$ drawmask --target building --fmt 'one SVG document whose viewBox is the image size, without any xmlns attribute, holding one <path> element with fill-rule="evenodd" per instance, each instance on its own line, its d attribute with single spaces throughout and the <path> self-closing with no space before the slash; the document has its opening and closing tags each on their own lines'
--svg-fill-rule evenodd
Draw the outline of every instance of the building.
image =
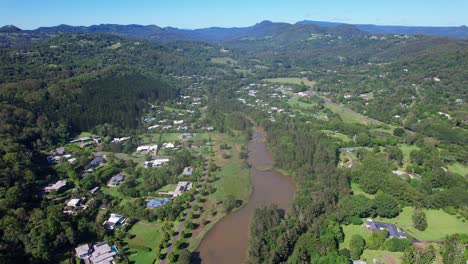
<svg viewBox="0 0 468 264">
<path fill-rule="evenodd" d="M 46 192 L 57 191 L 57 192 L 65 188 L 67 183 L 67 181 L 65 180 L 60 180 L 56 182 L 57 183 L 47 185 L 43 190 Z"/>
<path fill-rule="evenodd" d="M 95 187 L 89 191 L 91 192 L 89 193 L 93 194 L 95 193 L 99 190 L 99 186 Z"/>
<path fill-rule="evenodd" d="M 57 155 L 65 155 L 66 153 L 65 149 L 62 147 L 58 147 L 60 148 L 57 148 L 53 150 L 50 151 L 50 154 L 54 156 Z"/>
<path fill-rule="evenodd" d="M 175 190 L 165 193 L 160 193 L 162 194 L 166 194 L 174 196 L 172 197 L 177 197 L 183 194 L 183 193 L 192 189 L 193 185 L 191 182 L 186 181 L 182 181 L 177 183 L 179 184 L 177 185 Z"/>
<path fill-rule="evenodd" d="M 171 149 L 175 148 L 175 144 L 173 143 L 169 142 L 167 143 L 163 143 L 162 148 L 165 149 Z"/>
<path fill-rule="evenodd" d="M 91 264 L 110 264 L 114 263 L 114 256 L 117 254 L 111 246 L 106 242 L 98 242 L 100 243 L 96 243 L 93 247 L 93 251 L 90 258 L 89 259 Z"/>
<path fill-rule="evenodd" d="M 72 214 L 76 214 L 79 208 L 82 208 L 83 210 L 87 208 L 87 206 L 83 205 L 83 203 L 85 200 L 84 196 L 83 198 L 74 198 L 69 200 L 64 208 L 63 213 L 66 214 L 70 215 Z"/>
<path fill-rule="evenodd" d="M 141 146 L 137 147 L 137 152 L 141 152 L 145 151 L 149 152 L 153 151 L 156 152 L 158 147 L 157 145 L 143 145 L 145 146 Z"/>
<path fill-rule="evenodd" d="M 91 249 L 87 243 L 76 248 L 75 249 L 76 256 L 81 259 L 86 259 L 90 257 L 92 252 Z"/>
<path fill-rule="evenodd" d="M 99 166 L 105 162 L 105 158 L 100 156 L 99 157 L 95 157 L 88 165 L 86 165 L 84 169 L 88 171 L 90 171 L 94 170 L 99 167 Z"/>
<path fill-rule="evenodd" d="M 172 200 L 171 198 L 165 198 L 161 199 L 155 199 L 149 200 L 146 204 L 147 207 L 150 208 L 156 208 L 163 205 Z"/>
<path fill-rule="evenodd" d="M 145 161 L 143 165 L 144 168 L 157 167 L 159 167 L 169 162 L 169 159 L 157 159 L 155 160 Z"/>
<path fill-rule="evenodd" d="M 126 137 L 118 138 L 114 138 L 111 142 L 112 143 L 120 143 L 129 139 L 130 139 L 130 136 Z"/>
<path fill-rule="evenodd" d="M 123 174 L 120 173 L 116 175 L 111 178 L 108 183 L 107 186 L 112 187 L 118 186 L 120 183 L 124 181 L 125 177 Z"/>
<path fill-rule="evenodd" d="M 193 173 L 193 167 L 185 167 L 183 171 L 183 175 L 187 176 L 191 176 Z"/>
<path fill-rule="evenodd" d="M 103 223 L 104 227 L 108 230 L 113 230 L 115 227 L 120 226 L 124 223 L 126 219 L 122 216 L 117 214 L 113 214 L 113 212 L 108 219 L 108 220 Z"/>
<path fill-rule="evenodd" d="M 370 230 L 374 232 L 374 231 L 383 230 L 387 230 L 389 238 L 394 238 L 392 237 L 400 238 L 402 239 L 407 238 L 407 233 L 402 230 L 398 229 L 395 225 L 389 223 L 379 222 L 374 221 L 371 219 L 367 219 L 366 223 L 366 227 Z"/>
</svg>

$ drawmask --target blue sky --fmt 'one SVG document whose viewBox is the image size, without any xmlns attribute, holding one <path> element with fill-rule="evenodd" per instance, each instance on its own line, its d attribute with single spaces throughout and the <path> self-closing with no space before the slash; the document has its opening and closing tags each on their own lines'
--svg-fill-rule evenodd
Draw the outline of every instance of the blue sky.
<svg viewBox="0 0 468 264">
<path fill-rule="evenodd" d="M 213 26 L 231 27 L 236 26 L 249 26 L 263 20 L 269 20 L 277 22 L 295 22 L 306 19 L 310 20 L 331 21 L 350 23 L 363 23 L 389 25 L 453 26 L 468 25 L 468 0 L 327 0 L 179 0 L 0 0 L 0 25 L 13 24 L 24 29 L 32 29 L 42 26 L 52 26 L 60 24 L 79 25 L 88 25 L 105 23 L 128 24 L 151 24 L 184 28 L 199 28 Z"/>
</svg>

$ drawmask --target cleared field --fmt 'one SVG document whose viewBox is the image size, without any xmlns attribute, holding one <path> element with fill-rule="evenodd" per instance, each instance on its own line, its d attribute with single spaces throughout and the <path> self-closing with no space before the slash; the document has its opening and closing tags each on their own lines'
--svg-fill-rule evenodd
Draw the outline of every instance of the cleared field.
<svg viewBox="0 0 468 264">
<path fill-rule="evenodd" d="M 161 192 L 163 192 L 174 191 L 177 185 L 178 184 L 169 184 L 165 186 L 156 191 L 156 193 Z"/>
<path fill-rule="evenodd" d="M 315 81 L 311 81 L 304 77 L 303 78 L 289 77 L 291 78 L 284 77 L 286 78 L 280 77 L 282 78 L 267 78 L 262 80 L 268 82 L 273 83 L 277 83 L 288 84 L 299 85 L 303 84 L 309 87 L 313 87 L 315 85 Z"/>
<path fill-rule="evenodd" d="M 126 238 L 125 240 L 128 244 L 128 248 L 130 252 L 129 257 L 130 261 L 134 263 L 153 263 L 156 253 L 155 251 L 160 242 L 162 233 L 161 230 L 161 225 L 156 223 L 138 222 L 132 228 L 129 233 L 136 236 L 131 239 Z"/>
<path fill-rule="evenodd" d="M 299 100 L 297 97 L 292 97 L 288 102 L 288 103 L 291 107 L 303 110 L 312 110 L 313 107 L 318 104 L 304 102 Z"/>
<path fill-rule="evenodd" d="M 237 64 L 237 60 L 234 59 L 229 57 L 214 57 L 213 59 L 212 57 L 210 61 L 215 64 Z"/>
<path fill-rule="evenodd" d="M 118 187 L 111 187 L 103 186 L 101 189 L 102 193 L 113 196 L 113 197 L 120 198 L 124 198 L 124 195 L 118 191 Z"/>
<path fill-rule="evenodd" d="M 345 123 L 354 123 L 365 124 L 365 125 L 369 124 L 369 123 L 368 119 L 356 113 L 350 111 L 346 109 L 342 108 L 339 107 L 334 104 L 329 103 L 325 102 L 325 107 L 329 109 L 334 113 L 340 116 Z"/>
<path fill-rule="evenodd" d="M 360 184 L 358 184 L 354 182 L 352 182 L 351 185 L 351 190 L 352 190 L 354 195 L 362 194 L 363 195 L 371 199 L 372 199 L 376 196 L 375 195 L 369 194 L 363 191 L 359 185 Z"/>
<path fill-rule="evenodd" d="M 371 231 L 366 228 L 365 226 L 361 225 L 355 225 L 349 224 L 351 225 L 343 226 L 343 233 L 344 231 L 345 237 L 344 242 L 340 244 L 340 249 L 344 248 L 348 248 L 349 250 L 349 244 L 352 236 L 357 234 L 362 236 L 365 240 L 366 239 L 371 235 Z"/>
<path fill-rule="evenodd" d="M 411 207 L 405 207 L 398 217 L 391 219 L 380 219 L 380 220 L 394 224 L 402 228 L 412 236 L 420 240 L 429 241 L 435 241 L 442 240 L 446 236 L 451 234 L 460 233 L 468 234 L 468 223 L 462 221 L 455 216 L 447 213 L 442 210 L 423 210 L 426 214 L 428 224 L 428 228 L 424 231 L 420 231 L 414 228 L 412 220 L 413 208 Z"/>
<path fill-rule="evenodd" d="M 460 163 L 455 163 L 448 166 L 448 170 L 451 172 L 456 173 L 462 176 L 464 176 L 468 174 L 468 166 L 464 165 Z"/>
<path fill-rule="evenodd" d="M 393 263 L 389 261 L 388 257 L 391 257 L 397 264 L 402 263 L 403 252 L 393 252 L 381 250 L 371 250 L 365 249 L 360 259 L 365 260 L 367 264 L 374 264 L 373 259 L 378 259 L 384 261 L 385 264 L 391 264 Z"/>
<path fill-rule="evenodd" d="M 406 167 L 408 164 L 409 166 L 410 155 L 411 151 L 415 150 L 419 150 L 420 148 L 414 145 L 403 144 L 399 144 L 398 147 L 402 150 L 404 158 L 403 159 L 403 163 L 404 163 L 403 167 Z"/>
</svg>

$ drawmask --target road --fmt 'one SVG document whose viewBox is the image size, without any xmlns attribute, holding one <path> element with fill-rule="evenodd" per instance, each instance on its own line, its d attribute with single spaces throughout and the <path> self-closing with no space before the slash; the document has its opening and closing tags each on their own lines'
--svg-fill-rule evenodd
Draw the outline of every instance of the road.
<svg viewBox="0 0 468 264">
<path fill-rule="evenodd" d="M 190 202 L 188 207 L 184 213 L 183 219 L 182 220 L 176 228 L 175 230 L 175 234 L 171 239 L 169 243 L 169 245 L 166 251 L 166 254 L 164 259 L 160 261 L 160 264 L 165 264 L 170 263 L 168 259 L 167 258 L 168 255 L 174 251 L 174 243 L 180 240 L 180 232 L 183 231 L 185 222 L 187 221 L 187 216 L 192 212 L 192 208 L 195 203 L 196 203 L 196 199 L 199 195 L 200 193 L 199 192 L 202 187 L 206 181 L 208 165 L 208 160 L 209 160 L 206 156 L 205 158 L 205 162 L 203 171 L 200 183 L 197 187 L 196 189 L 196 193 L 194 196 L 194 201 Z"/>
</svg>

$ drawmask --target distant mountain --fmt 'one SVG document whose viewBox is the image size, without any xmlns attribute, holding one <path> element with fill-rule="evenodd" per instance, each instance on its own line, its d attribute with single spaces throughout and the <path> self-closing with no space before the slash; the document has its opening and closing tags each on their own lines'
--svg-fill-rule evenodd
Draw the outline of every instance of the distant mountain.
<svg viewBox="0 0 468 264">
<path fill-rule="evenodd" d="M 19 32 L 23 31 L 19 28 L 13 25 L 7 25 L 0 28 L 0 33 L 11 33 Z"/>
<path fill-rule="evenodd" d="M 123 36 L 163 42 L 182 40 L 217 42 L 223 42 L 237 40 L 251 40 L 267 38 L 276 38 L 280 40 L 284 40 L 294 38 L 304 38 L 313 33 L 323 33 L 345 35 L 349 36 L 363 34 L 359 29 L 351 25 L 344 25 L 330 28 L 312 25 L 281 23 L 268 21 L 264 21 L 249 27 L 231 28 L 227 28 L 213 27 L 200 29 L 190 30 L 167 27 L 163 28 L 153 25 L 144 26 L 140 25 L 123 25 L 109 24 L 93 25 L 88 27 L 82 26 L 77 26 L 61 25 L 53 27 L 41 27 L 30 32 L 46 34 L 63 33 L 108 33 Z"/>
<path fill-rule="evenodd" d="M 435 27 L 413 26 L 399 26 L 383 25 L 361 24 L 349 24 L 332 22 L 314 21 L 305 20 L 295 23 L 297 24 L 316 25 L 324 27 L 335 27 L 341 25 L 351 25 L 355 26 L 362 31 L 374 34 L 383 34 L 416 35 L 429 35 L 433 36 L 446 37 L 468 39 L 468 26 L 452 27 Z"/>
</svg>

